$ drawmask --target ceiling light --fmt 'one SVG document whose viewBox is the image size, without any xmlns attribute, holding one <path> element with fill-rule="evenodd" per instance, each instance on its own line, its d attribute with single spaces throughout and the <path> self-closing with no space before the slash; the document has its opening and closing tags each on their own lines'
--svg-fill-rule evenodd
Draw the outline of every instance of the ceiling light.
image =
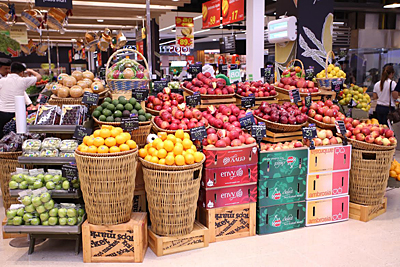
<svg viewBox="0 0 400 267">
<path fill-rule="evenodd" d="M 218 41 L 215 39 L 213 39 L 213 41 Z"/>
<path fill-rule="evenodd" d="M 105 21 L 102 19 L 97 19 L 97 22 L 101 23 Z"/>
<path fill-rule="evenodd" d="M 137 18 L 142 18 L 142 16 L 137 16 Z"/>
<path fill-rule="evenodd" d="M 72 42 L 76 42 L 76 39 L 71 39 Z"/>
<path fill-rule="evenodd" d="M 272 13 L 275 15 L 276 15 L 276 12 Z"/>
<path fill-rule="evenodd" d="M 180 0 L 171 0 L 174 2 L 178 2 Z"/>
<path fill-rule="evenodd" d="M 400 7 L 400 3 L 391 3 L 393 4 L 389 4 L 382 6 L 385 8 L 399 8 Z"/>
<path fill-rule="evenodd" d="M 201 30 L 193 33 L 194 35 L 200 33 L 208 31 L 210 31 L 210 29 L 204 29 L 206 30 Z"/>
<path fill-rule="evenodd" d="M 193 19 L 196 20 L 202 18 L 202 15 L 200 15 L 196 17 Z"/>
<path fill-rule="evenodd" d="M 168 44 L 174 42 L 176 42 L 176 40 L 170 40 L 172 41 L 163 42 L 165 43 L 161 43 L 158 45 L 163 45 Z"/>
<path fill-rule="evenodd" d="M 176 32 L 176 29 L 174 28 L 170 30 L 172 31 L 170 32 Z"/>
</svg>

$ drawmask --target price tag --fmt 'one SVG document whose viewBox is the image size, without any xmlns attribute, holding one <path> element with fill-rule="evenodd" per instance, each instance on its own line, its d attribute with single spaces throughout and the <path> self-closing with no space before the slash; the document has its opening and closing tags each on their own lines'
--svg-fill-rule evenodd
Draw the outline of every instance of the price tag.
<svg viewBox="0 0 400 267">
<path fill-rule="evenodd" d="M 305 73 L 306 71 L 306 79 L 308 80 L 312 80 L 314 77 L 314 66 L 310 66 L 308 67 L 310 68 L 306 69 Z"/>
<path fill-rule="evenodd" d="M 242 97 L 241 100 L 241 106 L 244 108 L 250 108 L 255 106 L 255 98 L 254 94 L 249 95 L 251 96 L 246 97 Z"/>
<path fill-rule="evenodd" d="M 49 96 L 43 94 L 39 94 L 38 99 L 37 97 L 37 102 L 40 104 L 46 104 L 48 102 L 49 98 Z"/>
<path fill-rule="evenodd" d="M 347 130 L 345 126 L 345 123 L 342 121 L 336 121 L 336 126 L 337 132 L 338 132 L 344 137 L 343 144 L 346 145 L 347 145 L 347 140 L 346 136 Z"/>
<path fill-rule="evenodd" d="M 154 81 L 153 86 L 153 92 L 157 93 L 162 92 L 164 88 L 168 86 L 168 82 L 166 81 Z"/>
<path fill-rule="evenodd" d="M 227 75 L 228 69 L 228 65 L 226 64 L 219 64 L 219 72 L 220 74 L 224 74 Z"/>
<path fill-rule="evenodd" d="M 263 122 L 262 124 L 256 125 L 251 125 L 251 133 L 254 138 L 259 142 L 266 136 L 266 126 Z"/>
<path fill-rule="evenodd" d="M 139 123 L 138 116 L 132 114 L 132 117 L 124 118 L 121 119 L 121 128 L 126 132 L 130 132 L 139 128 Z"/>
<path fill-rule="evenodd" d="M 239 119 L 239 121 L 242 129 L 243 128 L 250 128 L 251 125 L 255 124 L 255 120 L 253 114 L 249 114 L 244 117 Z"/>
<path fill-rule="evenodd" d="M 171 93 L 175 93 L 178 94 L 183 95 L 183 89 L 171 89 Z"/>
<path fill-rule="evenodd" d="M 307 127 L 302 127 L 302 134 L 304 139 L 307 139 L 312 140 L 312 139 L 317 137 L 317 131 L 315 125 L 311 124 Z"/>
<path fill-rule="evenodd" d="M 149 93 L 149 90 L 145 89 L 132 89 L 132 97 L 136 99 L 139 102 L 146 101 L 148 97 Z"/>
<path fill-rule="evenodd" d="M 97 105 L 99 100 L 99 95 L 95 93 L 88 92 L 84 92 L 82 100 L 82 103 L 88 105 Z"/>
<path fill-rule="evenodd" d="M 268 81 L 274 76 L 273 67 L 272 65 L 267 65 L 267 67 L 265 68 L 261 68 L 261 77 L 262 75 L 265 79 L 265 81 Z"/>
<path fill-rule="evenodd" d="M 187 72 L 193 75 L 197 75 L 197 74 L 202 72 L 202 65 L 200 64 L 190 64 L 188 68 L 188 71 Z"/>
<path fill-rule="evenodd" d="M 343 80 L 341 79 L 333 79 L 331 82 L 331 87 L 332 91 L 339 92 L 343 90 Z"/>
<path fill-rule="evenodd" d="M 63 165 L 62 168 L 62 176 L 68 179 L 69 180 L 73 180 L 78 179 L 78 170 L 76 166 L 70 165 Z"/>
<path fill-rule="evenodd" d="M 310 107 L 312 103 L 312 99 L 311 95 L 307 95 L 305 98 L 305 105 L 308 109 Z"/>
<path fill-rule="evenodd" d="M 196 93 L 192 95 L 186 96 L 186 102 L 187 106 L 194 107 L 195 107 L 201 104 L 201 97 L 199 93 L 197 91 Z"/>
<path fill-rule="evenodd" d="M 238 69 L 238 65 L 236 64 L 230 64 L 230 69 L 233 70 Z"/>
<path fill-rule="evenodd" d="M 298 89 L 293 89 L 289 91 L 289 95 L 291 102 L 296 103 L 296 104 L 301 101 L 300 93 Z"/>
<path fill-rule="evenodd" d="M 84 137 L 92 134 L 92 129 L 89 128 L 89 129 L 82 126 L 76 125 L 74 133 L 73 138 L 76 139 L 80 141 L 82 141 Z"/>
<path fill-rule="evenodd" d="M 357 104 L 354 100 L 353 98 L 352 98 L 348 105 L 349 108 L 353 108 L 357 106 Z"/>
<path fill-rule="evenodd" d="M 196 140 L 203 141 L 204 138 L 207 138 L 207 132 L 205 126 L 202 126 L 198 127 L 190 129 L 190 132 L 191 140 L 194 141 Z"/>
</svg>

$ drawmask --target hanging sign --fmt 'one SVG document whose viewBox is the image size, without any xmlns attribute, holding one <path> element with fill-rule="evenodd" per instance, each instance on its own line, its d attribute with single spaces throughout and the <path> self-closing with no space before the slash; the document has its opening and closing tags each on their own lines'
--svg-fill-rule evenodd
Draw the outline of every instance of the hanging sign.
<svg viewBox="0 0 400 267">
<path fill-rule="evenodd" d="M 193 17 L 175 17 L 176 31 L 176 45 L 183 47 L 187 47 L 194 48 L 194 22 Z"/>
<path fill-rule="evenodd" d="M 28 44 L 28 38 L 27 29 L 25 25 L 21 26 L 17 25 L 15 25 L 10 28 L 10 38 L 11 38 L 17 41 L 18 43 L 23 44 Z"/>
<path fill-rule="evenodd" d="M 58 8 L 71 9 L 73 8 L 72 4 L 72 0 L 35 0 L 35 6 L 40 7 L 53 7 Z"/>
<path fill-rule="evenodd" d="M 231 69 L 229 72 L 229 77 L 231 84 L 236 82 L 240 82 L 241 78 L 240 74 L 240 69 Z"/>
<path fill-rule="evenodd" d="M 202 4 L 202 29 L 206 29 L 219 26 L 220 24 L 220 13 L 221 11 L 220 0 L 212 0 Z"/>
<path fill-rule="evenodd" d="M 244 0 L 222 0 L 221 12 L 222 14 L 222 24 L 225 25 L 244 20 Z"/>
</svg>

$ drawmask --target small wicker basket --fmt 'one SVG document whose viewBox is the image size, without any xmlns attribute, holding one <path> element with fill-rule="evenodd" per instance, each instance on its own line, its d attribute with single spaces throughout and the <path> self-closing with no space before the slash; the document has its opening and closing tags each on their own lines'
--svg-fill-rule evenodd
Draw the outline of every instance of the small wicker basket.
<svg viewBox="0 0 400 267">
<path fill-rule="evenodd" d="M 308 123 L 306 122 L 302 124 L 294 125 L 284 124 L 273 122 L 270 121 L 262 118 L 256 115 L 253 116 L 256 118 L 257 118 L 257 120 L 265 123 L 267 129 L 270 129 L 274 131 L 283 132 L 293 132 L 298 131 L 302 129 L 302 127 L 307 126 Z"/>
<path fill-rule="evenodd" d="M 325 73 L 325 78 L 316 78 L 318 87 L 319 89 L 327 91 L 331 91 L 331 84 L 332 80 L 336 80 L 339 78 L 328 78 L 328 74 L 327 70 L 328 68 L 329 58 L 330 54 L 332 57 L 332 61 L 335 57 L 334 53 L 333 51 L 329 51 L 327 54 L 326 58 Z"/>
</svg>

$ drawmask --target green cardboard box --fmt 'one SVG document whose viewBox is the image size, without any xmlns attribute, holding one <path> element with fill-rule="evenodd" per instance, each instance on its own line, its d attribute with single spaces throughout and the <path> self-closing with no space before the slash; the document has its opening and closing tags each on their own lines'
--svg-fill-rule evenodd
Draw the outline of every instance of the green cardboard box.
<svg viewBox="0 0 400 267">
<path fill-rule="evenodd" d="M 283 178 L 263 179 L 258 181 L 258 195 L 257 193 L 258 206 L 262 207 L 267 206 L 272 206 L 302 201 L 305 201 L 306 189 L 306 178 L 297 176 L 291 176 Z"/>
<path fill-rule="evenodd" d="M 257 219 L 256 232 L 260 235 L 280 232 L 298 228 L 301 228 L 305 226 L 306 212 L 306 202 L 298 202 L 296 203 L 291 203 L 287 204 L 268 207 L 259 207 L 257 210 Z"/>
<path fill-rule="evenodd" d="M 279 178 L 293 176 L 301 176 L 305 177 L 308 172 L 308 148 L 299 148 L 295 149 L 279 151 L 261 152 L 259 156 L 259 179 Z"/>
</svg>

